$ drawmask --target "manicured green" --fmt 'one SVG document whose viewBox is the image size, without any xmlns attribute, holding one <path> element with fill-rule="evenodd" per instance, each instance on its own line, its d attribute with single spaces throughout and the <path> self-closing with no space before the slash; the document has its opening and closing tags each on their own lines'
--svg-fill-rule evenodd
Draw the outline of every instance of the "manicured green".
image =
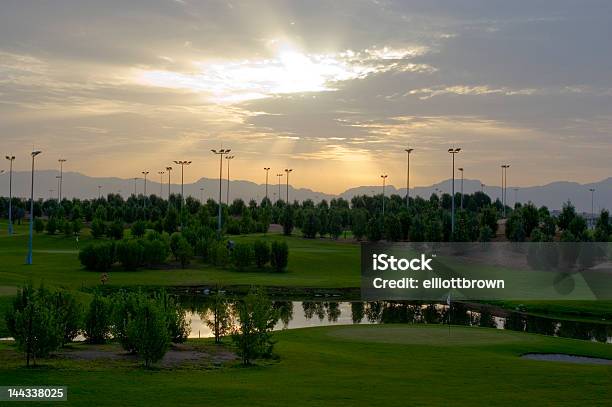
<svg viewBox="0 0 612 407">
<path fill-rule="evenodd" d="M 26 385 L 59 384 L 68 386 L 68 406 L 116 405 L 147 406 L 171 405 L 266 406 L 437 406 L 442 405 L 465 406 L 546 406 L 605 406 L 612 400 L 611 366 L 585 365 L 525 360 L 518 357 L 525 352 L 565 353 L 612 358 L 612 347 L 604 344 L 482 328 L 451 327 L 450 336 L 446 326 L 383 325 L 379 326 L 343 326 L 292 330 L 276 333 L 278 359 L 247 368 L 239 367 L 235 361 L 213 369 L 187 364 L 179 367 L 145 370 L 135 361 L 80 361 L 56 358 L 44 361 L 42 366 L 32 369 L 22 368 L 22 361 L 9 345 L 0 343 L 0 383 Z"/>
</svg>

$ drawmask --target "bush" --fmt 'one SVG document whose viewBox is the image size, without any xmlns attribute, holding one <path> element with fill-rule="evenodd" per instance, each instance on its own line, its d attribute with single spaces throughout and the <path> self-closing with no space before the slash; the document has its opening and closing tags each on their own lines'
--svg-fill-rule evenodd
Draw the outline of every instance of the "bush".
<svg viewBox="0 0 612 407">
<path fill-rule="evenodd" d="M 143 246 L 138 242 L 140 241 L 130 239 L 130 240 L 125 239 L 120 241 L 116 245 L 116 256 L 118 260 L 122 265 L 125 270 L 134 270 L 141 265 L 142 265 L 144 257 L 143 255 L 144 253 Z"/>
<path fill-rule="evenodd" d="M 185 318 L 185 312 L 177 303 L 172 296 L 169 295 L 163 290 L 156 298 L 164 313 L 169 337 L 171 342 L 176 343 L 182 343 L 186 341 L 190 332 L 190 323 Z"/>
<path fill-rule="evenodd" d="M 169 243 L 165 240 L 160 237 L 159 239 L 145 239 L 138 242 L 142 245 L 142 250 L 143 262 L 148 265 L 154 265 L 163 264 L 167 260 L 170 250 Z"/>
<path fill-rule="evenodd" d="M 45 227 L 44 221 L 42 219 L 38 218 L 36 218 L 34 222 L 34 228 L 36 232 L 37 233 L 41 233 L 44 231 Z"/>
<path fill-rule="evenodd" d="M 239 328 L 234 331 L 232 338 L 238 349 L 238 354 L 241 356 L 243 365 L 249 365 L 253 359 L 260 357 L 267 357 L 271 356 L 274 343 L 272 340 L 272 330 L 277 320 L 277 313 L 270 301 L 262 290 L 251 291 L 251 292 L 236 304 L 236 308 L 239 324 Z"/>
<path fill-rule="evenodd" d="M 101 344 L 105 343 L 109 336 L 110 330 L 110 323 L 111 309 L 106 299 L 96 292 L 89 306 L 85 319 L 85 331 L 84 333 L 89 343 L 96 344 Z"/>
<path fill-rule="evenodd" d="M 173 254 L 176 260 L 180 262 L 182 268 L 184 268 L 188 265 L 190 261 L 193 256 L 193 250 L 191 246 L 187 240 L 180 233 L 176 232 L 171 236 L 170 246 Z"/>
<path fill-rule="evenodd" d="M 46 225 L 46 230 L 49 235 L 54 235 L 56 232 L 58 228 L 58 224 L 56 219 L 53 216 L 49 218 Z"/>
<path fill-rule="evenodd" d="M 253 252 L 255 263 L 259 269 L 263 269 L 270 260 L 271 251 L 270 246 L 267 241 L 261 240 L 256 240 L 253 245 Z"/>
<path fill-rule="evenodd" d="M 136 352 L 143 361 L 147 369 L 152 364 L 162 359 L 168 349 L 169 341 L 169 336 L 163 309 L 154 301 L 146 299 L 136 304 L 134 316 L 127 324 L 127 336 L 129 341 L 134 347 Z"/>
<path fill-rule="evenodd" d="M 144 236 L 144 235 L 146 231 L 146 226 L 144 221 L 140 220 L 135 222 L 134 222 L 131 228 L 131 232 L 132 236 L 140 238 L 140 237 Z"/>
<path fill-rule="evenodd" d="M 86 246 L 79 251 L 79 259 L 82 265 L 88 270 L 105 271 L 109 269 L 115 261 L 114 246 L 113 242 L 104 242 L 100 243 L 96 243 Z"/>
<path fill-rule="evenodd" d="M 92 221 L 91 226 L 91 233 L 94 238 L 99 238 L 105 234 L 106 230 L 106 226 L 104 222 L 98 218 L 96 218 Z"/>
<path fill-rule="evenodd" d="M 225 242 L 221 241 L 222 242 L 217 242 L 213 245 L 212 254 L 213 254 L 212 259 L 214 265 L 220 267 L 226 267 L 229 263 L 230 258 L 230 254 Z"/>
<path fill-rule="evenodd" d="M 287 243 L 283 241 L 273 241 L 271 247 L 271 264 L 275 271 L 280 272 L 284 271 L 287 268 L 289 251 Z"/>
<path fill-rule="evenodd" d="M 109 238 L 111 238 L 115 240 L 119 240 L 123 239 L 124 233 L 124 224 L 122 220 L 117 219 L 109 226 L 108 231 L 107 233 Z"/>
<path fill-rule="evenodd" d="M 130 321 L 136 311 L 137 303 L 144 297 L 139 292 L 138 294 L 121 291 L 112 297 L 111 326 L 111 332 L 115 340 L 117 340 L 124 349 L 129 352 L 135 352 L 135 345 L 131 342 L 128 336 L 127 328 Z"/>
<path fill-rule="evenodd" d="M 248 243 L 236 243 L 234 247 L 231 255 L 233 264 L 235 265 L 237 269 L 241 271 L 250 266 L 253 258 L 253 250 L 252 246 Z"/>
</svg>

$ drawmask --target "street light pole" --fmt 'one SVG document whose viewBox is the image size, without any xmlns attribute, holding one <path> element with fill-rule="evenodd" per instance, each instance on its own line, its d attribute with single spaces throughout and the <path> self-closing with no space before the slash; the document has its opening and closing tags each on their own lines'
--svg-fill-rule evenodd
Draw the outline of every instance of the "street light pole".
<svg viewBox="0 0 612 407">
<path fill-rule="evenodd" d="M 60 190 L 61 180 L 61 176 L 57 175 L 59 176 L 56 176 L 57 182 L 58 200 L 58 204 L 61 204 L 59 192 Z"/>
<path fill-rule="evenodd" d="M 461 172 L 461 182 L 460 191 L 461 196 L 460 203 L 460 209 L 463 210 L 464 192 L 463 185 L 464 187 L 464 169 L 465 168 L 461 167 L 457 170 Z"/>
<path fill-rule="evenodd" d="M 222 209 L 221 211 L 222 201 L 222 171 L 223 155 L 229 153 L 232 149 L 222 149 L 218 150 L 212 149 L 212 153 L 219 155 L 220 159 L 219 185 L 218 211 L 218 234 L 220 238 L 221 233 L 221 229 L 222 223 L 221 217 Z"/>
<path fill-rule="evenodd" d="M 67 161 L 66 159 L 59 159 L 58 161 L 60 164 L 60 172 L 59 191 L 59 197 L 58 201 L 61 206 L 62 197 L 63 175 L 63 163 Z"/>
<path fill-rule="evenodd" d="M 32 252 L 33 246 L 33 234 L 34 212 L 34 198 L 33 194 L 34 192 L 34 175 L 35 161 L 35 157 L 41 153 L 41 151 L 33 151 L 31 154 L 32 159 L 31 180 L 31 188 L 30 211 L 29 236 L 28 245 L 28 252 L 26 260 L 26 264 L 30 265 L 33 264 Z"/>
<path fill-rule="evenodd" d="M 507 178 L 507 169 L 511 166 L 508 164 L 503 164 L 502 166 L 501 164 L 502 172 L 502 197 L 503 215 L 504 219 L 506 216 L 506 200 Z"/>
<path fill-rule="evenodd" d="M 227 179 L 226 198 L 226 205 L 230 206 L 229 205 L 229 201 L 230 185 L 230 162 L 235 156 L 231 155 L 233 156 L 227 156 L 225 157 L 227 161 Z"/>
<path fill-rule="evenodd" d="M 133 178 L 134 182 L 134 195 L 136 198 L 137 194 L 137 181 L 139 178 L 137 177 L 135 177 Z"/>
<path fill-rule="evenodd" d="M 10 161 L 9 180 L 9 197 L 8 220 L 8 234 L 11 235 L 13 234 L 12 215 L 12 175 L 13 161 L 15 160 L 15 156 L 8 156 L 8 154 L 5 158 Z"/>
<path fill-rule="evenodd" d="M 100 185 L 97 186 L 98 190 L 98 200 L 102 199 L 101 198 L 101 190 L 102 186 Z"/>
<path fill-rule="evenodd" d="M 157 171 L 158 175 L 160 175 L 160 198 L 162 198 L 163 194 L 163 176 L 165 173 L 165 171 Z"/>
<path fill-rule="evenodd" d="M 451 231 L 454 235 L 455 225 L 455 155 L 461 151 L 461 148 L 451 148 L 447 150 L 452 157 L 452 194 L 451 192 L 452 197 L 451 202 L 452 206 L 451 211 L 452 211 L 451 216 Z"/>
<path fill-rule="evenodd" d="M 287 205 L 289 205 L 289 188 L 288 190 L 289 184 L 289 174 L 294 170 L 292 169 L 284 169 L 285 173 L 287 174 L 286 179 L 286 193 Z"/>
<path fill-rule="evenodd" d="M 267 201 L 268 199 L 268 178 L 270 167 L 265 167 L 264 169 L 266 172 L 266 178 L 265 191 L 265 195 Z"/>
<path fill-rule="evenodd" d="M 181 202 L 179 211 L 181 220 L 181 227 L 182 225 L 182 212 L 184 201 L 184 166 L 187 166 L 191 164 L 191 161 L 177 160 L 179 161 L 174 161 L 175 164 L 181 165 Z"/>
<path fill-rule="evenodd" d="M 168 174 L 168 201 L 170 200 L 171 190 L 171 172 L 173 168 L 171 166 L 167 166 L 166 169 L 166 170 Z"/>
<path fill-rule="evenodd" d="M 144 196 L 146 200 L 147 190 L 147 176 L 149 173 L 149 171 L 142 171 L 142 173 L 144 177 Z"/>
<path fill-rule="evenodd" d="M 410 187 L 410 156 L 411 152 L 415 149 L 411 148 L 404 149 L 407 153 L 407 188 L 406 203 L 406 207 L 409 207 Z"/>
<path fill-rule="evenodd" d="M 381 177 L 383 181 L 382 196 L 382 215 L 384 219 L 385 211 L 385 194 L 386 178 L 389 176 L 385 174 L 384 174 L 379 177 Z"/>
<path fill-rule="evenodd" d="M 593 222 L 595 214 L 594 213 L 594 196 L 595 188 L 590 188 L 589 190 L 591 193 L 591 199 L 591 216 L 592 224 L 594 224 L 594 222 Z"/>
</svg>

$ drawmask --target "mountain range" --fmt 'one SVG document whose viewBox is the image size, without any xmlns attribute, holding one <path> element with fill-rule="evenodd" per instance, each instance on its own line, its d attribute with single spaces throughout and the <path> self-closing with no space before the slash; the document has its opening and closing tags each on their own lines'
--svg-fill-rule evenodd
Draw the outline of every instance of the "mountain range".
<svg viewBox="0 0 612 407">
<path fill-rule="evenodd" d="M 598 182 L 582 184 L 576 182 L 560 181 L 538 186 L 523 187 L 516 189 L 512 186 L 507 187 L 507 203 L 512 206 L 515 201 L 524 202 L 530 201 L 539 206 L 544 205 L 553 210 L 560 209 L 564 202 L 571 201 L 580 212 L 591 213 L 591 189 L 595 189 L 593 206 L 596 213 L 604 209 L 612 210 L 612 177 Z M 98 194 L 119 193 L 125 197 L 136 192 L 141 195 L 144 191 L 144 182 L 142 178 L 136 180 L 111 177 L 92 177 L 76 172 L 65 172 L 63 176 L 62 195 L 69 198 L 96 198 Z M 295 188 L 289 184 L 288 188 L 290 200 L 302 201 L 306 199 L 317 201 L 339 197 L 349 200 L 356 195 L 369 195 L 382 193 L 382 185 L 354 187 L 336 195 L 319 192 L 305 188 Z M 184 195 L 205 200 L 209 198 L 218 199 L 219 193 L 219 179 L 202 178 L 195 182 L 183 184 Z M 36 198 L 57 197 L 59 172 L 55 170 L 41 170 L 36 172 L 34 189 Z M 266 194 L 265 184 L 258 184 L 250 181 L 236 180 L 230 182 L 229 199 L 241 198 L 247 201 L 251 199 L 261 200 Z M 31 173 L 26 171 L 13 171 L 13 196 L 29 197 Z M 465 179 L 462 184 L 465 194 L 483 190 L 494 200 L 501 197 L 501 186 L 483 186 L 480 180 Z M 438 190 L 450 194 L 452 180 L 445 180 L 433 185 L 410 188 L 411 197 L 420 196 L 426 199 Z M 159 179 L 147 179 L 147 193 L 168 197 L 168 183 L 160 184 Z M 268 184 L 268 195 L 270 199 L 285 198 L 288 185 Z M 8 196 L 8 174 L 4 173 L 0 178 L 0 196 Z M 385 187 L 385 195 L 397 194 L 405 197 L 406 189 L 389 185 Z M 227 195 L 227 180 L 222 181 L 222 198 L 225 202 Z M 180 193 L 181 185 L 174 182 L 170 185 L 172 193 Z M 461 192 L 461 180 L 455 180 L 455 191 Z"/>
</svg>

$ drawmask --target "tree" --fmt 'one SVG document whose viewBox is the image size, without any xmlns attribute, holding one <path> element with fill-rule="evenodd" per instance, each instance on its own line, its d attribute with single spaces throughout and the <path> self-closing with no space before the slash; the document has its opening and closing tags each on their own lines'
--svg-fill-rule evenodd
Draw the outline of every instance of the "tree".
<svg viewBox="0 0 612 407">
<path fill-rule="evenodd" d="M 107 236 L 115 240 L 119 240 L 123 239 L 124 233 L 124 224 L 122 220 L 120 219 L 116 219 L 115 221 L 111 223 L 108 229 Z"/>
<path fill-rule="evenodd" d="M 526 236 L 530 236 L 533 229 L 539 225 L 539 212 L 537 208 L 530 202 L 523 206 L 520 210 L 523 224 L 525 233 Z"/>
<path fill-rule="evenodd" d="M 110 331 L 110 312 L 111 310 L 107 300 L 96 291 L 88 309 L 85 319 L 85 336 L 90 344 L 100 344 L 105 343 L 108 338 Z"/>
<path fill-rule="evenodd" d="M 193 256 L 193 251 L 192 247 L 189 243 L 185 238 L 181 236 L 179 240 L 175 251 L 175 255 L 181 265 L 181 268 L 185 268 L 190 262 Z"/>
<path fill-rule="evenodd" d="M 142 264 L 144 259 L 144 253 L 143 246 L 137 240 L 129 239 L 125 239 L 120 241 L 116 245 L 116 255 L 118 260 L 122 265 L 125 270 L 134 270 Z"/>
<path fill-rule="evenodd" d="M 493 232 L 493 236 L 497 231 L 498 227 L 497 218 L 497 210 L 493 207 L 489 206 L 481 209 L 478 219 L 480 228 L 487 227 Z"/>
<path fill-rule="evenodd" d="M 81 330 L 83 322 L 83 314 L 81 306 L 74 295 L 68 291 L 61 290 L 53 293 L 50 298 L 52 302 L 53 306 L 52 308 L 59 325 L 61 332 L 61 344 L 62 346 L 73 341 L 77 337 Z"/>
<path fill-rule="evenodd" d="M 384 234 L 387 240 L 395 242 L 400 240 L 402 236 L 401 224 L 398 217 L 394 214 L 390 214 L 385 217 L 384 224 Z"/>
<path fill-rule="evenodd" d="M 558 218 L 558 224 L 559 228 L 563 231 L 568 229 L 570 224 L 574 219 L 577 215 L 576 214 L 575 207 L 568 200 L 563 206 L 562 211 Z"/>
<path fill-rule="evenodd" d="M 313 209 L 307 209 L 304 213 L 304 218 L 302 228 L 302 232 L 305 237 L 310 239 L 315 238 L 317 233 L 319 232 L 320 226 L 320 222 L 318 217 Z"/>
<path fill-rule="evenodd" d="M 161 360 L 167 351 L 170 340 L 163 309 L 153 300 L 146 299 L 136 304 L 134 317 L 127 323 L 127 333 L 129 340 L 134 346 L 136 352 L 143 361 L 146 368 L 150 368 L 151 364 Z"/>
<path fill-rule="evenodd" d="M 382 229 L 381 220 L 377 217 L 372 217 L 368 222 L 366 232 L 367 239 L 371 242 L 376 242 L 382 239 Z"/>
<path fill-rule="evenodd" d="M 97 239 L 101 237 L 105 234 L 106 230 L 106 226 L 103 221 L 99 218 L 94 218 L 94 219 L 91 224 L 91 233 L 93 237 Z"/>
<path fill-rule="evenodd" d="M 292 234 L 293 229 L 294 225 L 293 211 L 291 205 L 287 204 L 283 210 L 281 222 L 283 226 L 283 231 L 284 235 L 288 236 Z"/>
<path fill-rule="evenodd" d="M 138 220 L 132 224 L 131 231 L 132 236 L 137 237 L 143 237 L 146 231 L 146 225 L 144 221 L 140 220 Z"/>
<path fill-rule="evenodd" d="M 8 331 L 14 338 L 18 349 L 25 353 L 26 359 L 26 365 L 29 366 L 31 361 L 36 364 L 36 357 L 44 357 L 60 346 L 63 333 L 57 317 L 51 308 L 43 289 L 37 291 L 30 285 L 19 290 L 13 302 L 13 307 L 6 316 Z"/>
<path fill-rule="evenodd" d="M 218 288 L 217 290 L 210 299 L 209 308 L 209 312 L 205 318 L 207 325 L 213 332 L 216 344 L 221 344 L 221 338 L 229 334 L 232 327 L 232 321 L 229 302 L 224 295 Z"/>
<path fill-rule="evenodd" d="M 353 235 L 357 240 L 361 240 L 366 234 L 368 222 L 368 212 L 364 209 L 358 208 L 351 211 L 351 228 Z"/>
<path fill-rule="evenodd" d="M 272 330 L 277 320 L 277 314 L 271 302 L 261 288 L 255 291 L 252 291 L 240 301 L 237 302 L 235 307 L 238 320 L 238 326 L 232 334 L 232 338 L 238 349 L 238 354 L 241 356 L 243 365 L 250 365 L 253 360 L 260 357 L 268 357 L 272 354 L 274 343 L 272 340 Z"/>
<path fill-rule="evenodd" d="M 330 236 L 334 239 L 338 239 L 338 238 L 342 232 L 343 228 L 342 221 L 342 216 L 339 210 L 331 210 L 329 220 L 329 232 Z"/>
<path fill-rule="evenodd" d="M 288 260 L 289 250 L 287 243 L 284 241 L 273 241 L 271 245 L 271 264 L 276 272 L 281 272 L 285 270 L 288 264 Z"/>
<path fill-rule="evenodd" d="M 191 329 L 190 324 L 185 318 L 185 312 L 175 300 L 174 297 L 170 296 L 165 290 L 159 293 L 156 297 L 156 301 L 160 306 L 164 313 L 169 337 L 171 342 L 176 343 L 182 343 L 186 341 L 189 335 Z"/>
<path fill-rule="evenodd" d="M 54 235 L 56 232 L 58 228 L 58 226 L 57 221 L 55 217 L 50 217 L 46 225 L 46 230 L 49 235 Z"/>
<path fill-rule="evenodd" d="M 177 231 L 178 223 L 178 213 L 174 207 L 170 206 L 168 210 L 164 219 L 163 224 L 164 229 L 167 233 L 172 234 Z"/>
<path fill-rule="evenodd" d="M 594 235 L 595 241 L 600 242 L 606 242 L 610 240 L 612 233 L 612 226 L 610 223 L 610 218 L 608 210 L 603 210 L 597 220 Z"/>
</svg>

